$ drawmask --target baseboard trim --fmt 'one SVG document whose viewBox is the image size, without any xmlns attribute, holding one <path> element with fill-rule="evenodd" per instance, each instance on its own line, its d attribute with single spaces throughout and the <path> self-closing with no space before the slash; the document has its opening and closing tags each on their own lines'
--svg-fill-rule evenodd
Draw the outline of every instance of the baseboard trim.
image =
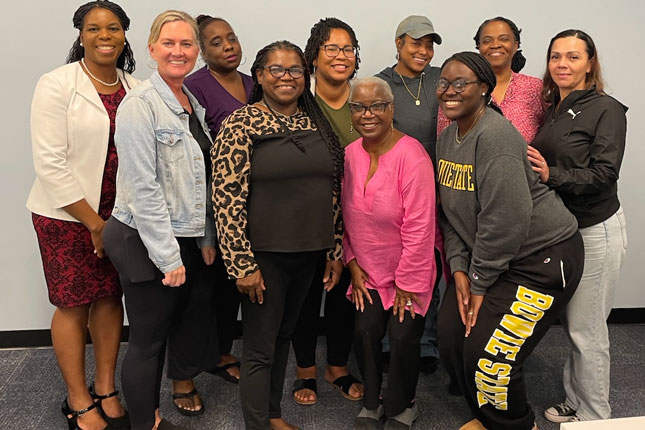
<svg viewBox="0 0 645 430">
<path fill-rule="evenodd" d="M 52 345 L 50 329 L 42 329 L 40 330 L 30 330 L 0 331 L 0 349 L 13 348 L 44 347 L 48 347 Z M 645 308 L 618 308 L 612 310 L 608 319 L 608 323 L 613 324 L 645 324 Z M 236 338 L 242 335 L 241 322 L 237 320 L 234 330 Z M 127 342 L 129 331 L 129 326 L 124 326 L 122 332 L 122 341 Z M 88 344 L 92 342 L 88 332 L 87 340 Z M 319 329 L 325 326 L 323 324 L 318 324 Z"/>
</svg>

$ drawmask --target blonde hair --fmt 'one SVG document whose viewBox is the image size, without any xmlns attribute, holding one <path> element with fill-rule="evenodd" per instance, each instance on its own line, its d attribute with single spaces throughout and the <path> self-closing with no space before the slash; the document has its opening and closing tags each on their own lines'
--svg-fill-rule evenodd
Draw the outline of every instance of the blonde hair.
<svg viewBox="0 0 645 430">
<path fill-rule="evenodd" d="M 158 15 L 154 20 L 151 26 L 148 41 L 148 45 L 154 44 L 158 41 L 162 27 L 169 22 L 180 21 L 188 22 L 193 29 L 195 42 L 197 43 L 199 39 L 198 37 L 199 31 L 196 22 L 193 17 L 183 11 L 173 10 L 168 10 Z"/>
</svg>

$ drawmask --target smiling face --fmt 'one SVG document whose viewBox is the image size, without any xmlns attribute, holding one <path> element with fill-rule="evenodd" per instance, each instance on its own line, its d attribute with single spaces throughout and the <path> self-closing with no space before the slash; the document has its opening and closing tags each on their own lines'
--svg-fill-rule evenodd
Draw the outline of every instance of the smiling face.
<svg viewBox="0 0 645 430">
<path fill-rule="evenodd" d="M 178 20 L 165 23 L 162 27 L 157 41 L 148 46 L 151 57 L 158 64 L 158 71 L 162 78 L 167 81 L 183 81 L 186 75 L 192 71 L 200 51 L 195 37 L 195 33 L 193 28 L 187 21 Z"/>
<path fill-rule="evenodd" d="M 415 77 L 419 75 L 430 62 L 434 55 L 434 48 L 432 36 L 428 35 L 424 36 L 419 39 L 415 39 L 406 34 L 401 38 L 396 39 L 396 43 L 399 59 L 397 65 L 397 70 L 403 75 L 407 77 Z"/>
<path fill-rule="evenodd" d="M 384 141 L 392 130 L 392 126 L 394 107 L 384 90 L 379 86 L 374 84 L 366 83 L 354 88 L 350 102 L 360 104 L 364 106 L 370 106 L 376 103 L 389 103 L 382 114 L 376 114 L 367 109 L 362 114 L 358 113 L 352 114 L 352 126 L 365 140 L 379 143 Z"/>
<path fill-rule="evenodd" d="M 552 79 L 558 87 L 560 91 L 561 99 L 565 98 L 570 92 L 586 88 L 586 84 L 587 74 L 591 72 L 592 63 L 587 52 L 587 47 L 584 41 L 576 37 L 571 36 L 557 39 L 553 43 L 549 55 L 548 69 Z"/>
<path fill-rule="evenodd" d="M 481 95 L 487 91 L 487 85 L 480 83 L 472 83 L 465 86 L 464 92 L 458 93 L 456 92 L 451 84 L 444 92 L 437 90 L 436 95 L 441 108 L 448 119 L 466 123 L 472 121 L 484 104 L 485 98 Z M 464 64 L 458 61 L 454 60 L 444 66 L 440 78 L 445 79 L 452 82 L 461 79 L 468 81 L 478 81 L 477 77 L 473 71 Z"/>
<path fill-rule="evenodd" d="M 479 43 L 479 51 L 481 55 L 485 57 L 494 70 L 499 70 L 510 69 L 512 60 L 519 47 L 519 44 L 516 39 L 511 28 L 506 22 L 500 21 L 492 21 L 482 28 Z"/>
<path fill-rule="evenodd" d="M 299 54 L 293 50 L 283 49 L 277 49 L 270 52 L 267 56 L 266 62 L 263 68 L 256 71 L 257 81 L 262 87 L 264 98 L 272 108 L 284 113 L 295 109 L 297 105 L 297 100 L 304 91 L 304 75 L 294 79 L 288 71 L 283 76 L 279 78 L 272 76 L 268 68 L 272 66 L 281 66 L 286 69 L 296 66 L 304 67 L 304 64 Z"/>
<path fill-rule="evenodd" d="M 116 65 L 117 60 L 123 51 L 125 42 L 125 32 L 118 17 L 112 12 L 106 8 L 96 7 L 87 12 L 83 22 L 83 26 L 79 36 L 84 48 L 84 57 L 86 64 L 99 66 L 112 65 Z"/>
<path fill-rule="evenodd" d="M 320 48 L 316 60 L 312 63 L 316 69 L 316 78 L 325 80 L 329 82 L 338 83 L 346 82 L 350 78 L 354 72 L 356 64 L 356 57 L 349 58 L 341 51 L 346 46 L 352 46 L 352 39 L 348 32 L 343 29 L 335 28 L 330 31 L 329 37 Z M 335 57 L 329 57 L 323 48 L 324 45 L 337 45 L 341 50 Z"/>
<path fill-rule="evenodd" d="M 242 52 L 240 43 L 231 26 L 226 21 L 215 20 L 208 25 L 203 31 L 202 38 L 204 49 L 203 56 L 209 68 L 215 71 L 226 73 L 237 69 L 241 62 Z"/>
</svg>

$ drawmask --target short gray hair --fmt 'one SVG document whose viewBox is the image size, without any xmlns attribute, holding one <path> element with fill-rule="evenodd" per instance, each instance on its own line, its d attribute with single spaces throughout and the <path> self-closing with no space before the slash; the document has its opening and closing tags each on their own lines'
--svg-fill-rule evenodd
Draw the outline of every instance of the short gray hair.
<svg viewBox="0 0 645 430">
<path fill-rule="evenodd" d="M 378 87 L 382 89 L 385 94 L 388 102 L 394 102 L 394 97 L 392 91 L 388 83 L 382 79 L 378 77 L 374 76 L 370 76 L 355 80 L 352 84 L 350 90 L 349 99 L 351 103 L 355 89 L 361 86 L 373 85 Z"/>
</svg>

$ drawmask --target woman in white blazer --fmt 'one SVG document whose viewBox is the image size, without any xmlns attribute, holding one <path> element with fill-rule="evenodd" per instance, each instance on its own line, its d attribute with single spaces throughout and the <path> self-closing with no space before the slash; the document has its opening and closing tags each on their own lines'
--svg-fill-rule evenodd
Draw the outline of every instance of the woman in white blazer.
<svg viewBox="0 0 645 430">
<path fill-rule="evenodd" d="M 34 164 L 37 176 L 27 202 L 38 239 L 50 301 L 56 307 L 51 324 L 52 341 L 62 375 L 67 387 L 67 397 L 61 407 L 71 429 L 97 430 L 129 428 L 129 417 L 118 399 L 114 376 L 123 319 L 122 294 L 117 272 L 104 254 L 101 233 L 114 205 L 118 159 L 114 142 L 114 121 L 117 107 L 127 92 L 138 83 L 130 74 L 136 65 L 125 35 L 131 21 L 121 7 L 109 1 L 93 1 L 80 7 L 74 14 L 73 23 L 80 33 L 70 51 L 66 64 L 42 76 L 37 84 L 31 109 L 31 129 Z M 85 345 L 87 326 L 93 340 L 96 366 L 94 382 L 89 390 L 85 378 Z"/>
</svg>

